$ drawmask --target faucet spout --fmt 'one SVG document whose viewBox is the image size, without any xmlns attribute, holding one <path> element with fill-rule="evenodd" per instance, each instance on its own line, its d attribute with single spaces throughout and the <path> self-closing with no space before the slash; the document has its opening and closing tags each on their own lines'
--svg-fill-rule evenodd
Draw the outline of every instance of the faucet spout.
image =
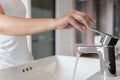
<svg viewBox="0 0 120 80">
<path fill-rule="evenodd" d="M 100 61 L 100 71 L 101 75 L 106 76 L 110 76 L 111 77 L 116 76 L 116 66 L 115 55 L 115 51 L 114 46 L 80 46 L 82 47 L 78 47 L 79 54 L 80 53 L 97 53 L 99 55 Z"/>
</svg>

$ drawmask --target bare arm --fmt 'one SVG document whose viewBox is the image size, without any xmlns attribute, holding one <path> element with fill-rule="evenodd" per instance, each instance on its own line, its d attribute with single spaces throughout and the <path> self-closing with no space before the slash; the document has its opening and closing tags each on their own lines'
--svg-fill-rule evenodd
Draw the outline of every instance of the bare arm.
<svg viewBox="0 0 120 80">
<path fill-rule="evenodd" d="M 52 24 L 54 23 L 54 19 L 32 19 L 28 18 L 30 19 L 22 18 L 21 18 L 10 16 L 5 15 L 3 10 L 1 6 L 0 8 L 0 32 L 1 34 L 16 35 L 25 35 L 34 34 L 47 31 L 52 30 L 56 29 L 54 28 Z"/>
<path fill-rule="evenodd" d="M 31 19 L 21 18 L 10 16 L 5 15 L 4 12 L 4 11 L 0 5 L 0 34 L 15 35 L 30 35 L 39 33 L 44 32 L 51 30 L 59 29 L 63 29 L 71 25 L 80 30 L 81 32 L 84 28 L 85 30 L 85 27 L 88 27 L 92 24 L 90 23 L 95 21 L 89 16 L 83 13 L 76 11 L 75 10 L 71 11 L 65 15 L 59 18 L 53 19 L 48 18 L 44 19 L 46 18 L 42 19 L 38 18 L 39 19 Z M 82 22 L 80 23 L 77 22 L 77 20 L 82 20 Z"/>
</svg>

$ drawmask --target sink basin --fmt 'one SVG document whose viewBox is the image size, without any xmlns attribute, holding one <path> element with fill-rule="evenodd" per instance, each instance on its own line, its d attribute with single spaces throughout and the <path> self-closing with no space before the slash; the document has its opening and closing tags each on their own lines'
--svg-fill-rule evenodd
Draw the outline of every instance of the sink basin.
<svg viewBox="0 0 120 80">
<path fill-rule="evenodd" d="M 0 71 L 0 80 L 72 80 L 73 72 L 76 60 L 76 57 L 62 56 L 53 56 L 49 57 L 38 60 L 33 61 L 29 63 L 13 67 L 6 69 Z M 99 72 L 99 61 L 97 59 L 83 58 L 79 58 L 79 60 L 75 76 L 75 80 L 85 80 L 89 77 L 96 73 L 98 70 Z"/>
<path fill-rule="evenodd" d="M 73 80 L 72 77 L 73 77 L 73 73 L 76 60 L 76 57 L 64 56 L 52 56 L 50 57 L 49 57 L 33 61 L 29 63 L 13 67 L 2 70 L 0 70 L 0 80 Z M 75 78 L 74 80 L 86 80 L 97 72 L 99 71 L 99 60 L 97 59 L 85 58 L 81 58 L 80 56 L 78 64 L 76 69 Z M 117 80 L 119 79 L 114 79 Z M 113 80 L 112 78 L 111 80 Z"/>
</svg>

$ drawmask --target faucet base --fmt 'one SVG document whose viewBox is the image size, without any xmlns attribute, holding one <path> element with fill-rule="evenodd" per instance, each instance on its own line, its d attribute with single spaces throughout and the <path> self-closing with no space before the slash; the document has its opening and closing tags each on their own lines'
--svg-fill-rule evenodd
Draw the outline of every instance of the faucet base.
<svg viewBox="0 0 120 80">
<path fill-rule="evenodd" d="M 119 75 L 112 77 L 104 76 L 100 74 L 102 73 L 98 72 L 96 73 L 86 80 L 120 80 L 120 75 Z M 120 72 L 119 71 L 119 73 L 120 73 Z"/>
</svg>

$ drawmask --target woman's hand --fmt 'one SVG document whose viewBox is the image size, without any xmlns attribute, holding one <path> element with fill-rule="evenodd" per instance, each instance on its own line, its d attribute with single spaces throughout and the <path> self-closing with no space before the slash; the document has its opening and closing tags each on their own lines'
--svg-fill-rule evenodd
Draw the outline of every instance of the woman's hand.
<svg viewBox="0 0 120 80">
<path fill-rule="evenodd" d="M 95 21 L 92 17 L 85 13 L 74 10 L 72 10 L 65 15 L 59 18 L 56 18 L 55 21 L 55 29 L 62 29 L 74 27 L 79 30 L 82 31 L 86 29 L 88 26 L 90 28 L 92 23 L 95 23 Z"/>
</svg>

